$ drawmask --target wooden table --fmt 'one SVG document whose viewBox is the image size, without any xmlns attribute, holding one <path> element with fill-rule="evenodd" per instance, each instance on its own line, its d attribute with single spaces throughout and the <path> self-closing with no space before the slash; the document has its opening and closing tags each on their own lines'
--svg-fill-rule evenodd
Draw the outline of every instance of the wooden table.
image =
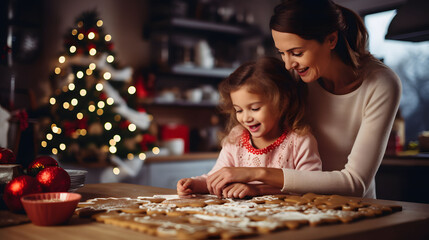
<svg viewBox="0 0 429 240">
<path fill-rule="evenodd" d="M 288 230 L 280 231 L 267 235 L 262 235 L 250 238 L 253 239 L 268 239 L 272 240 L 289 239 L 387 239 L 429 239 L 429 204 L 414 203 L 382 200 L 366 200 L 368 201 L 383 204 L 393 204 L 403 206 L 403 211 L 377 218 L 363 220 L 348 224 L 341 224 L 312 227 L 306 227 L 296 230 Z M 123 228 L 91 221 L 87 219 L 80 219 L 74 216 L 67 225 L 48 227 L 37 226 L 30 223 L 10 227 L 0 228 L 0 235 L 1 239 L 10 240 L 35 239 L 48 240 L 53 239 L 57 240 L 108 239 L 120 240 L 145 239 L 163 239 Z M 82 201 L 92 198 L 99 197 L 124 197 L 151 196 L 157 194 L 175 194 L 174 190 L 170 189 L 158 188 L 131 184 L 117 183 L 106 183 L 102 184 L 89 184 L 78 190 L 82 197 Z"/>
</svg>

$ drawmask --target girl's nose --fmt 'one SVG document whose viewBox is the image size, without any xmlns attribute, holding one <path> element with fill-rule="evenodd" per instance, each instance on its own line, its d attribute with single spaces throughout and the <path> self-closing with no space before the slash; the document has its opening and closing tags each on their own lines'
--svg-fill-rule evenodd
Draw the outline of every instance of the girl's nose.
<svg viewBox="0 0 429 240">
<path fill-rule="evenodd" d="M 246 122 L 251 122 L 253 119 L 251 113 L 249 111 L 245 111 L 244 113 L 243 120 Z"/>
</svg>

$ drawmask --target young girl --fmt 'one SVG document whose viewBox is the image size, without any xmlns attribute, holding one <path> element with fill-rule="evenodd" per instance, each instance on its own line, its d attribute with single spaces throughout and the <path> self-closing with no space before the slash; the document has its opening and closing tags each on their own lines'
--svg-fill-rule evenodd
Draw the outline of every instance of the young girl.
<svg viewBox="0 0 429 240">
<path fill-rule="evenodd" d="M 221 168 L 230 167 L 263 167 L 280 169 L 285 168 L 310 171 L 321 170 L 321 163 L 315 138 L 311 135 L 307 126 L 303 121 L 304 113 L 305 85 L 301 82 L 295 81 L 284 67 L 282 61 L 274 58 L 263 58 L 259 60 L 242 65 L 219 85 L 219 90 L 221 97 L 221 110 L 229 115 L 226 131 L 230 133 L 222 140 L 222 149 L 214 167 L 207 175 L 179 180 L 177 184 L 177 191 L 180 196 L 199 193 L 213 193 L 207 186 L 207 177 Z M 223 188 L 223 192 L 218 196 L 238 198 L 249 196 L 280 193 L 281 189 L 257 182 L 245 183 L 232 183 Z"/>
</svg>

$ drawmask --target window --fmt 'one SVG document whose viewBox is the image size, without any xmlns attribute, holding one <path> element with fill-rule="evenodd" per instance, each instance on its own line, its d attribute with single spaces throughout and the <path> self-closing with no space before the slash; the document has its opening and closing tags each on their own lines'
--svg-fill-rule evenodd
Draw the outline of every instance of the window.
<svg viewBox="0 0 429 240">
<path fill-rule="evenodd" d="M 388 66 L 394 70 L 401 80 L 403 89 L 400 105 L 400 111 L 405 120 L 406 128 L 405 132 L 406 136 L 406 142 L 417 140 L 418 136 L 422 131 L 429 130 L 429 41 L 419 42 L 411 42 L 392 40 L 386 40 L 385 37 L 390 22 L 396 13 L 396 9 L 367 15 L 363 18 L 369 33 L 369 49 L 372 54 L 383 61 Z"/>
</svg>

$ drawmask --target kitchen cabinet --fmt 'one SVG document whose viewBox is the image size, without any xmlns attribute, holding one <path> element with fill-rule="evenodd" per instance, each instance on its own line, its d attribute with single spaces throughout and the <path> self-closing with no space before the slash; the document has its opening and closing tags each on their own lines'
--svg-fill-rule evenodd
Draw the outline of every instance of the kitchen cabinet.
<svg viewBox="0 0 429 240">
<path fill-rule="evenodd" d="M 151 45 L 151 68 L 156 76 L 154 87 L 155 94 L 153 100 L 145 104 L 146 109 L 153 115 L 157 125 L 172 124 L 183 124 L 188 126 L 191 131 L 197 132 L 213 127 L 213 118 L 217 116 L 221 126 L 224 122 L 217 109 L 219 98 L 217 87 L 220 81 L 228 76 L 241 64 L 264 54 L 264 37 L 259 27 L 253 24 L 209 21 L 207 17 L 203 18 L 194 8 L 192 14 L 188 13 L 192 4 L 186 5 L 185 1 L 150 1 L 151 15 L 148 22 L 144 29 L 144 35 L 149 41 Z M 191 145 L 195 146 L 197 141 L 202 140 L 197 138 L 191 138 Z M 187 8 L 187 14 L 181 12 L 180 8 Z M 205 151 L 197 148 L 191 151 Z"/>
</svg>

